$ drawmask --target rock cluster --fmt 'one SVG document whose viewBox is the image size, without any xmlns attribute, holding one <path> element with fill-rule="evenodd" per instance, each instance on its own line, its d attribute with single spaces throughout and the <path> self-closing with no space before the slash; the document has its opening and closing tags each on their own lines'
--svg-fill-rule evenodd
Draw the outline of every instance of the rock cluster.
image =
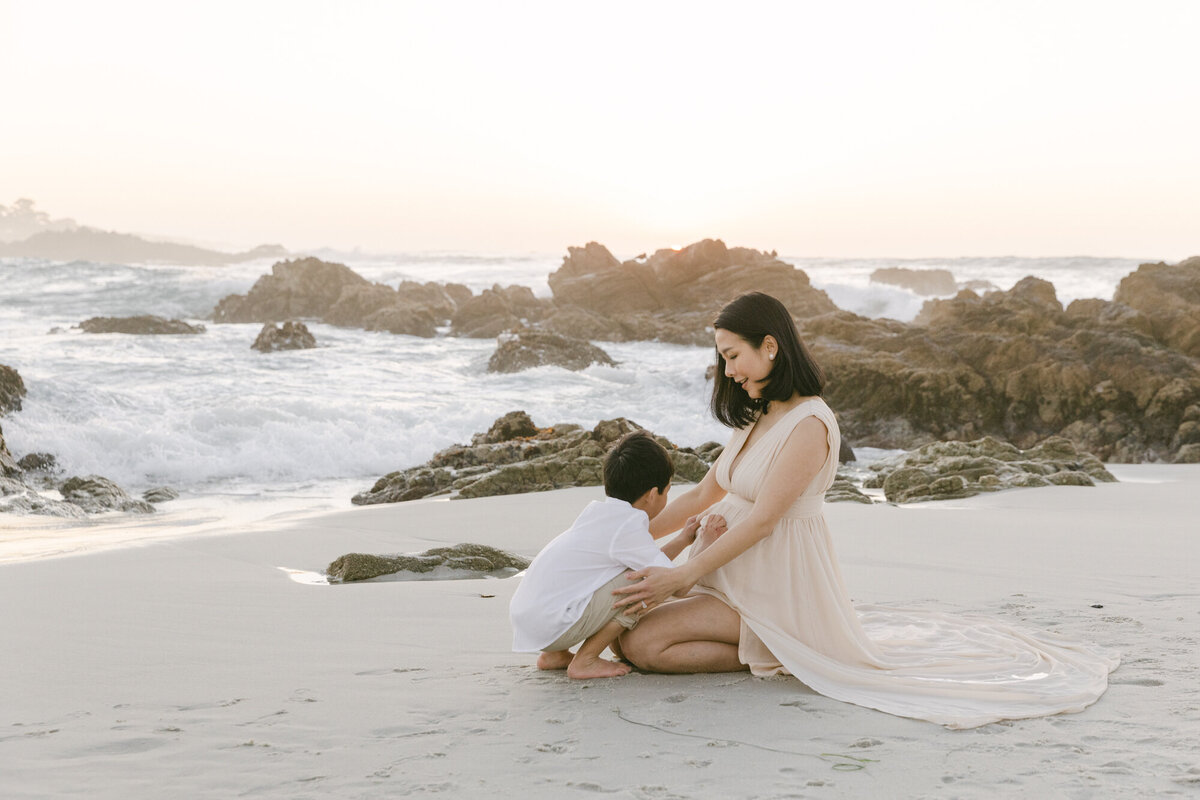
<svg viewBox="0 0 1200 800">
<path fill-rule="evenodd" d="M 1138 270 L 1122 279 L 1114 295 L 1113 303 L 1100 308 L 1100 313 L 1123 318 L 1127 325 L 1144 331 L 1166 346 L 1177 350 L 1194 358 L 1200 358 L 1200 256 L 1195 256 L 1173 266 L 1162 263 L 1141 265 Z"/>
<path fill-rule="evenodd" d="M 326 573 L 331 583 L 339 583 L 361 581 L 404 572 L 411 578 L 429 573 L 439 568 L 457 572 L 451 577 L 462 577 L 464 572 L 470 577 L 482 577 L 486 575 L 511 574 L 529 567 L 529 559 L 484 545 L 468 543 L 453 546 L 434 548 L 418 554 L 400 555 L 379 555 L 352 553 L 338 557 L 328 566 Z"/>
<path fill-rule="evenodd" d="M 660 249 L 651 256 L 620 262 L 604 246 L 592 241 L 583 247 L 570 247 L 561 267 L 549 276 L 555 309 L 542 324 L 548 329 L 589 339 L 612 341 L 656 340 L 683 344 L 712 345 L 710 324 L 718 309 L 744 291 L 764 290 L 781 300 L 796 316 L 807 316 L 837 310 L 825 293 L 812 287 L 806 274 L 771 254 L 746 248 L 729 248 L 720 240 L 705 239 L 680 250 Z"/>
<path fill-rule="evenodd" d="M 875 269 L 868 279 L 872 282 L 893 285 L 909 289 L 919 295 L 952 295 L 959 289 L 952 272 L 944 269 L 915 269 L 896 267 Z"/>
<path fill-rule="evenodd" d="M 159 316 L 147 315 L 128 317 L 96 317 L 83 321 L 78 326 L 84 333 L 115 333 L 139 335 L 191 335 L 204 333 L 205 325 L 194 325 L 175 319 L 169 320 Z"/>
<path fill-rule="evenodd" d="M 1180 310 L 1174 324 L 1157 330 L 1146 315 L 1127 305 L 1097 300 L 1077 301 L 1064 311 L 1050 283 L 1033 277 L 1024 278 L 1010 290 L 978 294 L 965 290 L 953 298 L 927 301 L 914 324 L 868 319 L 843 311 L 798 319 L 799 327 L 829 377 L 825 398 L 839 413 L 844 434 L 857 445 L 907 448 L 938 440 L 970 440 L 989 434 L 1026 448 L 1050 436 L 1060 435 L 1104 460 L 1122 462 L 1200 460 L 1200 418 L 1200 359 L 1176 347 L 1187 343 L 1187 321 L 1200 318 L 1200 303 L 1186 300 L 1200 292 L 1200 258 L 1179 265 L 1138 271 L 1160 293 L 1172 293 Z"/>
<path fill-rule="evenodd" d="M 22 399 L 27 393 L 23 380 L 16 370 L 0 363 L 0 415 L 21 410 Z"/>
<path fill-rule="evenodd" d="M 499 335 L 497 348 L 490 358 L 487 371 L 495 373 L 512 373 L 539 366 L 553 365 L 572 370 L 582 370 L 594 363 L 613 367 L 617 363 L 604 351 L 587 341 L 542 330 L 522 327 Z"/>
<path fill-rule="evenodd" d="M 111 481 L 98 476 L 73 477 L 56 484 L 54 473 L 59 471 L 54 455 L 46 453 L 29 453 L 17 461 L 7 447 L 0 428 L 0 513 L 33 514 L 75 518 L 84 518 L 87 514 L 113 510 L 146 513 L 154 510 L 148 501 L 133 499 L 122 489 Z M 24 385 L 16 371 L 0 364 L 0 380 L 8 379 L 7 385 L 19 387 L 19 394 L 25 394 Z M 41 495 L 40 489 L 57 489 L 63 497 L 62 501 Z M 153 490 L 171 492 L 170 489 Z M 0 409 L 1 414 L 8 409 Z"/>
<path fill-rule="evenodd" d="M 826 503 L 841 502 L 853 502 L 870 504 L 874 502 L 870 497 L 861 491 L 850 476 L 839 473 L 830 487 L 823 496 Z"/>
<path fill-rule="evenodd" d="M 279 322 L 299 318 L 317 319 L 328 324 L 428 337 L 434 337 L 438 326 L 447 323 L 459 305 L 471 297 L 470 289 L 458 284 L 401 282 L 397 288 L 369 281 L 344 265 L 306 258 L 275 263 L 271 273 L 258 279 L 247 295 L 230 295 L 221 300 L 212 313 L 213 320 L 220 323 Z"/>
<path fill-rule="evenodd" d="M 352 502 L 358 505 L 397 502 L 444 494 L 465 498 L 543 491 L 568 487 L 602 485 L 602 459 L 612 444 L 623 435 L 642 427 L 624 418 L 601 421 L 590 432 L 577 425 L 565 424 L 542 429 L 536 427 L 525 412 L 516 410 L 497 420 L 488 433 L 476 435 L 470 445 L 456 445 L 439 452 L 426 464 L 390 474 L 379 479 L 371 489 L 353 496 Z M 672 457 L 677 482 L 696 482 L 706 474 L 710 462 L 690 448 L 679 448 L 663 437 L 656 437 Z"/>
<path fill-rule="evenodd" d="M 1063 437 L 1051 437 L 1035 447 L 1023 451 L 1013 445 L 987 437 L 972 442 L 950 441 L 929 444 L 895 460 L 871 465 L 876 474 L 863 484 L 868 488 L 882 488 L 888 501 L 896 503 L 962 498 L 985 492 L 1011 488 L 1059 485 L 1093 486 L 1096 481 L 1111 482 L 1116 480 L 1093 455 L 1079 450 Z"/>
<path fill-rule="evenodd" d="M 604 246 L 594 242 L 569 249 L 561 267 L 548 277 L 554 298 L 537 298 L 528 287 L 496 285 L 476 295 L 460 285 L 402 283 L 396 288 L 369 282 L 346 266 L 310 258 L 277 263 L 246 295 L 231 295 L 221 300 L 211 315 L 216 322 L 277 322 L 292 318 L 318 319 L 329 324 L 433 337 L 439 325 L 450 323 L 452 334 L 487 339 L 520 326 L 537 326 L 560 335 L 591 340 L 618 341 L 653 340 L 690 344 L 712 344 L 708 327 L 716 310 L 739 293 L 759 289 L 779 297 L 796 314 L 819 314 L 837 308 L 824 293 L 812 287 L 806 274 L 771 254 L 745 248 L 729 248 L 719 240 L 703 240 L 681 250 L 663 249 L 648 257 L 619 262 Z"/>
<path fill-rule="evenodd" d="M 282 350 L 309 349 L 317 347 L 315 338 L 304 323 L 296 321 L 286 321 L 280 326 L 273 323 L 266 323 L 261 330 L 251 348 L 266 353 Z"/>
<path fill-rule="evenodd" d="M 91 475 L 80 477 L 72 477 L 63 482 L 59 488 L 64 500 L 81 508 L 87 513 L 98 513 L 115 510 L 129 512 L 150 513 L 155 510 L 149 502 L 133 498 L 114 482 L 100 476 Z"/>
</svg>

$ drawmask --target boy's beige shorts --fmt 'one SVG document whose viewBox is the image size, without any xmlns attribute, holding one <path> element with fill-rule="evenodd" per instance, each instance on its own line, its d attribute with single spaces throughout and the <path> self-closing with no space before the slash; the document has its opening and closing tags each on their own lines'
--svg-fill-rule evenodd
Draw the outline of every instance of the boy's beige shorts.
<svg viewBox="0 0 1200 800">
<path fill-rule="evenodd" d="M 546 651 L 565 650 L 585 640 L 601 629 L 610 621 L 615 619 L 625 629 L 635 628 L 639 617 L 628 615 L 612 607 L 617 598 L 611 593 L 614 589 L 630 585 L 626 575 L 632 570 L 626 570 L 598 589 L 593 595 L 580 619 L 551 644 L 542 649 Z"/>
</svg>

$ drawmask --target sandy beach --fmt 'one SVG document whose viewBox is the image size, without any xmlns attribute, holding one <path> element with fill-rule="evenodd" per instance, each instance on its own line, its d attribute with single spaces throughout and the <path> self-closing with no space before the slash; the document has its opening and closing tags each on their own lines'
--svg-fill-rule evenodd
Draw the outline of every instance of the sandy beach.
<svg viewBox="0 0 1200 800">
<path fill-rule="evenodd" d="M 825 508 L 855 602 L 990 615 L 1118 649 L 1124 657 L 1107 694 L 1086 712 L 954 731 L 826 699 L 791 678 L 758 679 L 745 674 L 667 676 L 636 673 L 616 680 L 577 682 L 535 669 L 530 656 L 511 653 L 506 606 L 518 579 L 312 585 L 295 580 L 287 570 L 316 572 L 345 552 L 410 552 L 470 540 L 532 555 L 601 490 L 589 488 L 474 500 L 413 502 L 261 521 L 248 531 L 234 526 L 64 557 L 9 551 L 0 571 L 1 637 L 0 794 L 6 798 L 107 797 L 549 797 L 602 795 L 635 798 L 752 797 L 1015 797 L 1194 796 L 1200 789 L 1200 692 L 1196 652 L 1200 585 L 1195 516 L 1200 466 L 1112 465 L 1120 484 L 1008 491 L 956 501 L 906 506 L 835 504 Z M 23 521 L 10 518 L 5 538 Z"/>
</svg>

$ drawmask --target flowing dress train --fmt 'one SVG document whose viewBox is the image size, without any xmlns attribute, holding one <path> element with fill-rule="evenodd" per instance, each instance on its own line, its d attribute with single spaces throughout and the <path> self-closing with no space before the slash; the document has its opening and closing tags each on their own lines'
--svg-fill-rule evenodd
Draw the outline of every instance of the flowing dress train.
<svg viewBox="0 0 1200 800">
<path fill-rule="evenodd" d="M 731 529 L 749 513 L 786 439 L 799 422 L 814 415 L 826 426 L 829 453 L 818 474 L 769 535 L 737 558 L 701 579 L 693 591 L 716 596 L 742 617 L 739 657 L 757 675 L 790 674 L 825 696 L 902 716 L 931 721 L 953 728 L 970 728 L 996 721 L 1079 711 L 1099 698 L 1120 659 L 1113 652 L 981 617 L 850 604 L 823 512 L 823 496 L 837 473 L 840 433 L 833 413 L 821 398 L 810 398 L 791 410 L 737 459 L 753 426 L 738 429 L 714 466 L 717 483 L 729 493 L 708 511 L 724 515 Z"/>
</svg>

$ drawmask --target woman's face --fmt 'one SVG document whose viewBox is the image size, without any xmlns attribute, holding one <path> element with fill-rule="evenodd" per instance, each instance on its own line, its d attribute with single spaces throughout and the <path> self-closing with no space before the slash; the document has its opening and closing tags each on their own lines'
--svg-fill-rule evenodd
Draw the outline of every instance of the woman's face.
<svg viewBox="0 0 1200 800">
<path fill-rule="evenodd" d="M 716 349 L 725 359 L 725 375 L 740 385 L 752 399 L 762 398 L 762 390 L 774 364 L 771 358 L 776 349 L 774 339 L 769 336 L 765 338 L 761 346 L 756 348 L 739 335 L 725 329 L 718 328 L 715 333 Z"/>
</svg>

